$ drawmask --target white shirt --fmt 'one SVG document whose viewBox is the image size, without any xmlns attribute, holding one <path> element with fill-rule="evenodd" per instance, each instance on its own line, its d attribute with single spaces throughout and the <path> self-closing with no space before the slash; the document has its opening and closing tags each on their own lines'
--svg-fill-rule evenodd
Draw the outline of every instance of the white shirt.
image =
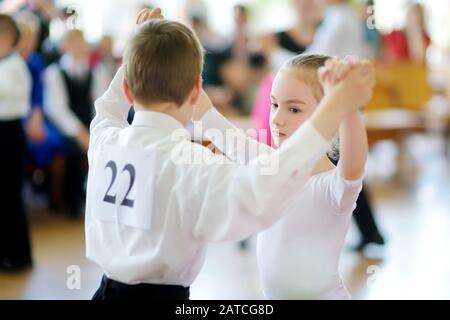
<svg viewBox="0 0 450 320">
<path fill-rule="evenodd" d="M 349 299 L 350 296 L 343 285 L 338 271 L 341 252 L 350 226 L 352 213 L 356 207 L 356 200 L 362 188 L 362 178 L 355 181 L 347 181 L 340 175 L 339 168 L 311 177 L 306 186 L 289 209 L 285 210 L 283 218 L 270 228 L 258 234 L 257 250 L 259 268 L 265 295 L 271 299 Z"/>
<path fill-rule="evenodd" d="M 10 55 L 0 60 L 0 121 L 10 121 L 20 119 L 26 116 L 31 107 L 31 77 L 25 62 L 23 60 L 17 53 L 13 53 Z"/>
<path fill-rule="evenodd" d="M 312 44 L 307 48 L 307 53 L 322 54 L 333 56 L 343 57 L 347 55 L 355 55 L 361 58 L 371 58 L 372 52 L 369 45 L 365 40 L 363 29 L 363 23 L 358 16 L 349 5 L 345 4 L 331 5 L 326 11 L 325 16 L 322 23 L 317 31 Z"/>
<path fill-rule="evenodd" d="M 76 62 L 70 55 L 64 55 L 59 62 L 48 67 L 44 75 L 44 109 L 46 113 L 53 122 L 63 134 L 69 137 L 73 137 L 77 135 L 83 124 L 71 110 L 67 90 L 63 76 L 61 72 L 61 67 L 71 78 L 79 78 L 86 77 L 89 71 L 89 65 L 87 61 L 81 62 Z M 104 67 L 100 65 L 93 71 L 92 94 L 92 101 L 100 97 L 105 92 L 108 87 L 109 81 L 108 74 Z"/>
<path fill-rule="evenodd" d="M 261 232 L 258 237 L 258 264 L 265 295 L 271 299 L 350 299 L 349 295 L 342 283 L 338 270 L 340 255 L 351 220 L 351 215 L 356 207 L 356 200 L 362 188 L 362 178 L 355 181 L 348 181 L 341 177 L 338 168 L 330 171 L 310 177 L 304 189 L 295 190 L 296 198 L 290 207 L 284 210 L 280 207 L 275 209 L 283 212 L 283 217 L 267 230 Z M 216 139 L 211 132 L 237 131 L 237 129 L 213 108 L 203 118 L 203 124 L 204 134 L 222 151 L 232 159 L 239 161 L 250 161 L 252 156 L 245 152 L 245 143 L 252 144 L 257 142 L 241 133 L 234 134 L 242 143 L 225 143 L 220 139 Z M 266 152 L 275 152 L 275 150 L 267 147 Z M 273 192 L 284 192 L 274 188 Z M 280 166 L 284 165 L 281 159 Z"/>
<path fill-rule="evenodd" d="M 270 226 L 281 217 L 280 208 L 287 208 L 295 198 L 294 190 L 299 190 L 304 186 L 314 166 L 329 145 L 309 122 L 291 138 L 291 142 L 269 157 L 258 158 L 244 166 L 230 161 L 223 156 L 218 156 L 198 144 L 191 143 L 189 134 L 181 123 L 166 114 L 138 111 L 131 127 L 126 120 L 129 107 L 122 91 L 123 68 L 121 68 L 106 93 L 95 102 L 96 116 L 91 125 L 91 137 L 88 155 L 89 165 L 86 217 L 86 247 L 87 257 L 103 268 L 109 278 L 128 284 L 146 283 L 190 286 L 197 276 L 204 261 L 208 241 L 241 240 Z M 279 158 L 283 164 L 275 175 L 262 175 L 263 160 L 274 161 Z M 133 208 L 124 205 L 125 199 L 134 201 Z M 116 167 L 116 179 L 112 179 L 112 167 Z M 202 159 L 192 164 L 189 159 Z"/>
</svg>

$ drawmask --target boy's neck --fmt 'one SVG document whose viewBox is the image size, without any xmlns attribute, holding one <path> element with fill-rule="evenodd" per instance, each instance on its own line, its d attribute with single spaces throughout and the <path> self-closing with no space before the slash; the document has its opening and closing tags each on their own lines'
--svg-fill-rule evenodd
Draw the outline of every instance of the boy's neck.
<svg viewBox="0 0 450 320">
<path fill-rule="evenodd" d="M 173 103 L 154 103 L 150 105 L 145 106 L 135 103 L 134 107 L 136 111 L 148 111 L 161 113 L 165 114 L 174 118 L 185 126 L 187 125 L 191 117 L 190 115 L 186 115 L 185 108 L 188 108 L 185 106 L 179 106 Z"/>
</svg>

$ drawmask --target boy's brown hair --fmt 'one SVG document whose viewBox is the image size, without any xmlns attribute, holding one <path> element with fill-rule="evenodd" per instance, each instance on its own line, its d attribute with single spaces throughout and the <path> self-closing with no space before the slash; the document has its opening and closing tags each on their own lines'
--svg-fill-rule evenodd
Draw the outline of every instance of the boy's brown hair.
<svg viewBox="0 0 450 320">
<path fill-rule="evenodd" d="M 192 30 L 180 23 L 161 19 L 153 19 L 141 25 L 135 36 L 131 40 L 124 56 L 125 76 L 135 100 L 144 105 L 161 102 L 172 102 L 180 106 L 185 102 L 202 72 L 203 60 L 203 50 L 199 40 Z"/>
<path fill-rule="evenodd" d="M 0 14 L 0 34 L 3 33 L 8 33 L 12 34 L 13 38 L 13 47 L 15 47 L 18 43 L 20 39 L 20 31 L 18 26 L 15 21 L 11 16 L 3 14 Z"/>
<path fill-rule="evenodd" d="M 322 99 L 324 92 L 319 80 L 318 73 L 318 69 L 323 66 L 324 66 L 326 61 L 331 58 L 330 56 L 318 54 L 301 54 L 294 57 L 289 60 L 284 64 L 283 68 L 288 69 L 293 69 L 298 70 L 297 76 L 304 82 L 305 82 L 312 87 L 314 95 L 319 102 Z"/>
</svg>

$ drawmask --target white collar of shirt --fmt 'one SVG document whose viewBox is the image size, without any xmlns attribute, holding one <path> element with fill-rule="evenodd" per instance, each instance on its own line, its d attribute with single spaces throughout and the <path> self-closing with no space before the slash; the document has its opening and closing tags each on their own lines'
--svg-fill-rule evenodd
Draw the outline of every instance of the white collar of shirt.
<svg viewBox="0 0 450 320">
<path fill-rule="evenodd" d="M 165 135 L 167 134 L 168 136 L 176 132 L 186 137 L 186 139 L 190 140 L 191 136 L 188 130 L 177 120 L 171 116 L 163 113 L 150 111 L 137 111 L 134 116 L 132 124 L 133 127 L 145 127 L 155 129 L 159 132 Z"/>
<path fill-rule="evenodd" d="M 61 57 L 60 64 L 62 69 L 68 73 L 71 77 L 80 78 L 82 78 L 81 79 L 85 77 L 89 71 L 89 64 L 87 60 L 87 59 L 79 61 L 75 60 L 71 55 L 67 54 L 66 54 Z"/>
</svg>

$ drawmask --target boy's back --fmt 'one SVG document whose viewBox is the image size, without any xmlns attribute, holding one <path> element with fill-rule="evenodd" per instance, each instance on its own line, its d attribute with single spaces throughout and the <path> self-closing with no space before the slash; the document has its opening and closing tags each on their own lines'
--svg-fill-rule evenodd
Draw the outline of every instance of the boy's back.
<svg viewBox="0 0 450 320">
<path fill-rule="evenodd" d="M 176 154 L 178 148 L 200 148 L 189 143 L 188 133 L 179 122 L 169 116 L 154 112 L 137 112 L 132 125 L 122 129 L 115 130 L 97 145 L 92 144 L 89 154 L 90 171 L 88 181 L 88 192 L 86 224 L 87 255 L 104 269 L 108 277 L 124 283 L 132 284 L 143 283 L 189 285 L 197 274 L 203 262 L 205 243 L 198 240 L 200 233 L 195 235 L 192 223 L 200 209 L 195 200 L 197 193 L 206 192 L 203 185 L 195 187 L 190 184 L 200 172 L 197 168 L 178 165 L 176 159 L 182 160 L 183 154 Z M 172 137 L 174 132 L 187 136 L 181 141 Z M 102 199 L 101 203 L 92 199 Z M 184 195 L 183 199 L 178 198 L 180 194 Z"/>
</svg>

